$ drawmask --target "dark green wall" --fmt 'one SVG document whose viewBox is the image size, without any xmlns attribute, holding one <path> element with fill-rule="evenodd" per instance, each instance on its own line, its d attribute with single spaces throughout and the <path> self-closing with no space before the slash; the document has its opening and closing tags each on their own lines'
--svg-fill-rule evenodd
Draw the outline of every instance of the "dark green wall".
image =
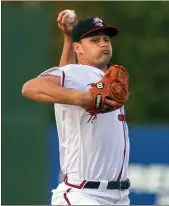
<svg viewBox="0 0 169 206">
<path fill-rule="evenodd" d="M 47 137 L 46 106 L 25 99 L 21 94 L 22 85 L 28 80 L 36 76 L 50 66 L 50 46 L 51 24 L 51 16 L 49 6 L 45 3 L 39 6 L 26 6 L 18 2 L 8 3 L 2 2 L 2 204 L 45 204 L 47 200 Z"/>
</svg>

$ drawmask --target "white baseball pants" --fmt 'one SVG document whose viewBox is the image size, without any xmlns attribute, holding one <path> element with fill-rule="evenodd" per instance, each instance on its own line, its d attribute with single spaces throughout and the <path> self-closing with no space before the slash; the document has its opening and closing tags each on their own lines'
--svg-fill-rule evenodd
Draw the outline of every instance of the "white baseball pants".
<svg viewBox="0 0 169 206">
<path fill-rule="evenodd" d="M 65 182 L 59 184 L 57 188 L 51 192 L 53 192 L 51 203 L 51 205 L 129 205 L 130 201 L 128 196 L 129 192 L 128 190 L 110 190 L 106 189 L 107 185 L 106 182 L 101 182 L 101 183 L 98 189 L 89 189 L 83 188 L 83 182 L 73 180 L 72 182 L 70 178 L 69 177 L 69 182 L 72 183 L 73 181 L 73 185 L 71 184 L 65 184 Z"/>
</svg>

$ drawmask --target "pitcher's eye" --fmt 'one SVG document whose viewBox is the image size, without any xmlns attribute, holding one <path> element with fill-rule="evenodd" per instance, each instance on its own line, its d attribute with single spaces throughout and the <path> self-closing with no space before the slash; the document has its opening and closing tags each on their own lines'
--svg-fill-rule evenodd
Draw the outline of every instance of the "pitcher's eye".
<svg viewBox="0 0 169 206">
<path fill-rule="evenodd" d="M 111 39 L 107 38 L 103 40 L 105 40 L 105 42 L 110 42 L 110 40 Z"/>
<path fill-rule="evenodd" d="M 99 41 L 98 39 L 91 39 L 91 42 L 96 43 L 100 42 Z"/>
</svg>

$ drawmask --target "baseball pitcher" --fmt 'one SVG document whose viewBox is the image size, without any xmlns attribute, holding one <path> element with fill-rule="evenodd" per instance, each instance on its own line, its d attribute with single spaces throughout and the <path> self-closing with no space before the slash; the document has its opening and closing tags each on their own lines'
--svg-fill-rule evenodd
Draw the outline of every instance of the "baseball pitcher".
<svg viewBox="0 0 169 206">
<path fill-rule="evenodd" d="M 114 65 L 108 66 L 112 53 L 111 39 L 118 34 L 118 29 L 113 26 L 109 26 L 105 24 L 104 20 L 98 17 L 94 17 L 81 20 L 72 27 L 73 31 L 68 31 L 67 40 L 64 40 L 70 43 L 65 44 L 59 67 L 54 67 L 44 72 L 37 77 L 25 83 L 22 89 L 23 95 L 29 99 L 43 103 L 47 103 L 54 104 L 55 115 L 58 129 L 61 170 L 65 176 L 64 181 L 59 184 L 57 188 L 52 191 L 53 193 L 51 203 L 53 205 L 128 205 L 130 202 L 128 197 L 130 184 L 127 172 L 129 157 L 129 147 L 128 128 L 125 119 L 124 105 L 130 94 L 128 91 L 129 77 L 128 73 L 124 67 L 120 65 Z M 72 51 L 76 54 L 77 64 L 72 64 L 74 57 Z M 58 20 L 66 18 L 63 11 Z"/>
</svg>

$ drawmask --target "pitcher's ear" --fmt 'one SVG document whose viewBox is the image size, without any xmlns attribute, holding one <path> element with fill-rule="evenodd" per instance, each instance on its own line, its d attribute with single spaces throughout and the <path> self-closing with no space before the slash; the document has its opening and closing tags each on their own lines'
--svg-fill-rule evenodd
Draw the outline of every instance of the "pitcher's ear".
<svg viewBox="0 0 169 206">
<path fill-rule="evenodd" d="M 74 42 L 73 44 L 73 48 L 76 54 L 82 54 L 83 52 L 82 51 L 82 47 L 80 42 Z"/>
</svg>

